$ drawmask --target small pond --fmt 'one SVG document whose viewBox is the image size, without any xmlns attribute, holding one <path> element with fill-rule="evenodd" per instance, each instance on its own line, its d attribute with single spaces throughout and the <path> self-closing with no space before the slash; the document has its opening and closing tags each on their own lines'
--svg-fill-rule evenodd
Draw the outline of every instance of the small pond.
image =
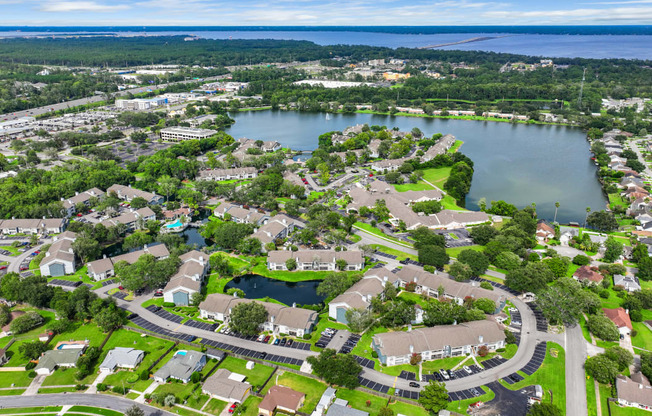
<svg viewBox="0 0 652 416">
<path fill-rule="evenodd" d="M 317 287 L 321 281 L 317 280 L 304 281 L 300 282 L 287 282 L 273 279 L 255 274 L 248 274 L 242 276 L 236 277 L 227 284 L 225 289 L 236 288 L 243 290 L 246 298 L 255 299 L 270 297 L 283 303 L 290 306 L 294 303 L 303 305 L 312 304 L 318 304 L 323 302 L 324 298 L 316 294 Z"/>
</svg>

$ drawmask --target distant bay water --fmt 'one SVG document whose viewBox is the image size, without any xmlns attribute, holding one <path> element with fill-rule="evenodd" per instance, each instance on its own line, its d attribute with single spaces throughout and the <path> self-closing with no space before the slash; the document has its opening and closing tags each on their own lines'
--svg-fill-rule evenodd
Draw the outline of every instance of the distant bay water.
<svg viewBox="0 0 652 416">
<path fill-rule="evenodd" d="M 74 27 L 40 28 L 0 28 L 0 37 L 39 36 L 45 35 L 113 33 L 126 36 L 148 35 L 153 36 L 180 35 L 192 35 L 207 39 L 259 39 L 306 40 L 321 45 L 332 45 L 341 44 L 378 46 L 394 48 L 404 47 L 413 48 L 457 42 L 475 38 L 484 38 L 484 40 L 441 47 L 446 50 L 475 50 L 519 54 L 542 57 L 652 59 L 652 34 L 649 26 L 618 26 L 603 28 L 573 26 L 552 28 L 530 27 L 507 28 L 483 27 L 474 32 L 469 27 L 429 28 L 387 28 L 385 33 L 382 28 L 288 28 L 283 27 L 254 29 L 245 27 L 231 28 L 179 27 L 161 28 L 107 27 L 85 28 Z"/>
</svg>

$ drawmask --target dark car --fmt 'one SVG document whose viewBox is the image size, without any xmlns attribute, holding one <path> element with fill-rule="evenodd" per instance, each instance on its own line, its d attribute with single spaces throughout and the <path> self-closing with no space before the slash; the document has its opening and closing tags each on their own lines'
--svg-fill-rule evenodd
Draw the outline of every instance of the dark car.
<svg viewBox="0 0 652 416">
<path fill-rule="evenodd" d="M 420 384 L 417 383 L 413 381 L 409 383 L 409 386 L 415 388 L 420 388 Z"/>
<path fill-rule="evenodd" d="M 261 352 L 259 356 L 260 359 L 265 359 L 267 355 L 267 352 Z"/>
<path fill-rule="evenodd" d="M 282 346 L 285 346 L 287 342 L 287 341 L 284 337 L 280 342 L 281 347 Z"/>
<path fill-rule="evenodd" d="M 325 348 L 326 346 L 326 344 L 321 342 L 318 342 L 314 345 L 317 347 L 321 348 Z"/>
<path fill-rule="evenodd" d="M 290 338 L 287 342 L 287 346 L 291 346 L 292 345 L 294 341 L 291 339 Z"/>
<path fill-rule="evenodd" d="M 132 313 L 127 316 L 128 321 L 129 320 L 131 320 L 139 316 L 137 315 L 139 314 Z"/>
</svg>

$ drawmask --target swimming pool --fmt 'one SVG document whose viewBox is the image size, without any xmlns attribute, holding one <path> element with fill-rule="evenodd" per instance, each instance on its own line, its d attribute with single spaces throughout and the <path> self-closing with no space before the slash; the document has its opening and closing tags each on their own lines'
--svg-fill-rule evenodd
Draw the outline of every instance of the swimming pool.
<svg viewBox="0 0 652 416">
<path fill-rule="evenodd" d="M 180 219 L 177 219 L 174 223 L 166 225 L 166 228 L 171 229 L 171 228 L 175 228 L 183 226 L 183 224 Z"/>
<path fill-rule="evenodd" d="M 179 355 L 184 356 L 187 354 L 187 351 L 183 350 L 179 350 L 181 351 L 177 351 L 175 355 Z"/>
</svg>

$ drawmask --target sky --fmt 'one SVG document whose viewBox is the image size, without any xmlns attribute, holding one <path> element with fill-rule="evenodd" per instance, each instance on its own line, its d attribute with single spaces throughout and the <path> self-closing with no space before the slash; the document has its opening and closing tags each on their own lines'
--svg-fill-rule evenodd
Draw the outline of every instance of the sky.
<svg viewBox="0 0 652 416">
<path fill-rule="evenodd" d="M 587 0 L 583 1 L 557 0 L 448 0 L 436 1 L 414 0 L 353 0 L 349 1 L 329 0 L 242 0 L 236 1 L 188 0 L 0 0 L 0 25 L 53 26 L 150 26 L 185 25 L 189 26 L 308 25 L 501 25 L 607 25 L 652 24 L 652 0 Z"/>
</svg>

